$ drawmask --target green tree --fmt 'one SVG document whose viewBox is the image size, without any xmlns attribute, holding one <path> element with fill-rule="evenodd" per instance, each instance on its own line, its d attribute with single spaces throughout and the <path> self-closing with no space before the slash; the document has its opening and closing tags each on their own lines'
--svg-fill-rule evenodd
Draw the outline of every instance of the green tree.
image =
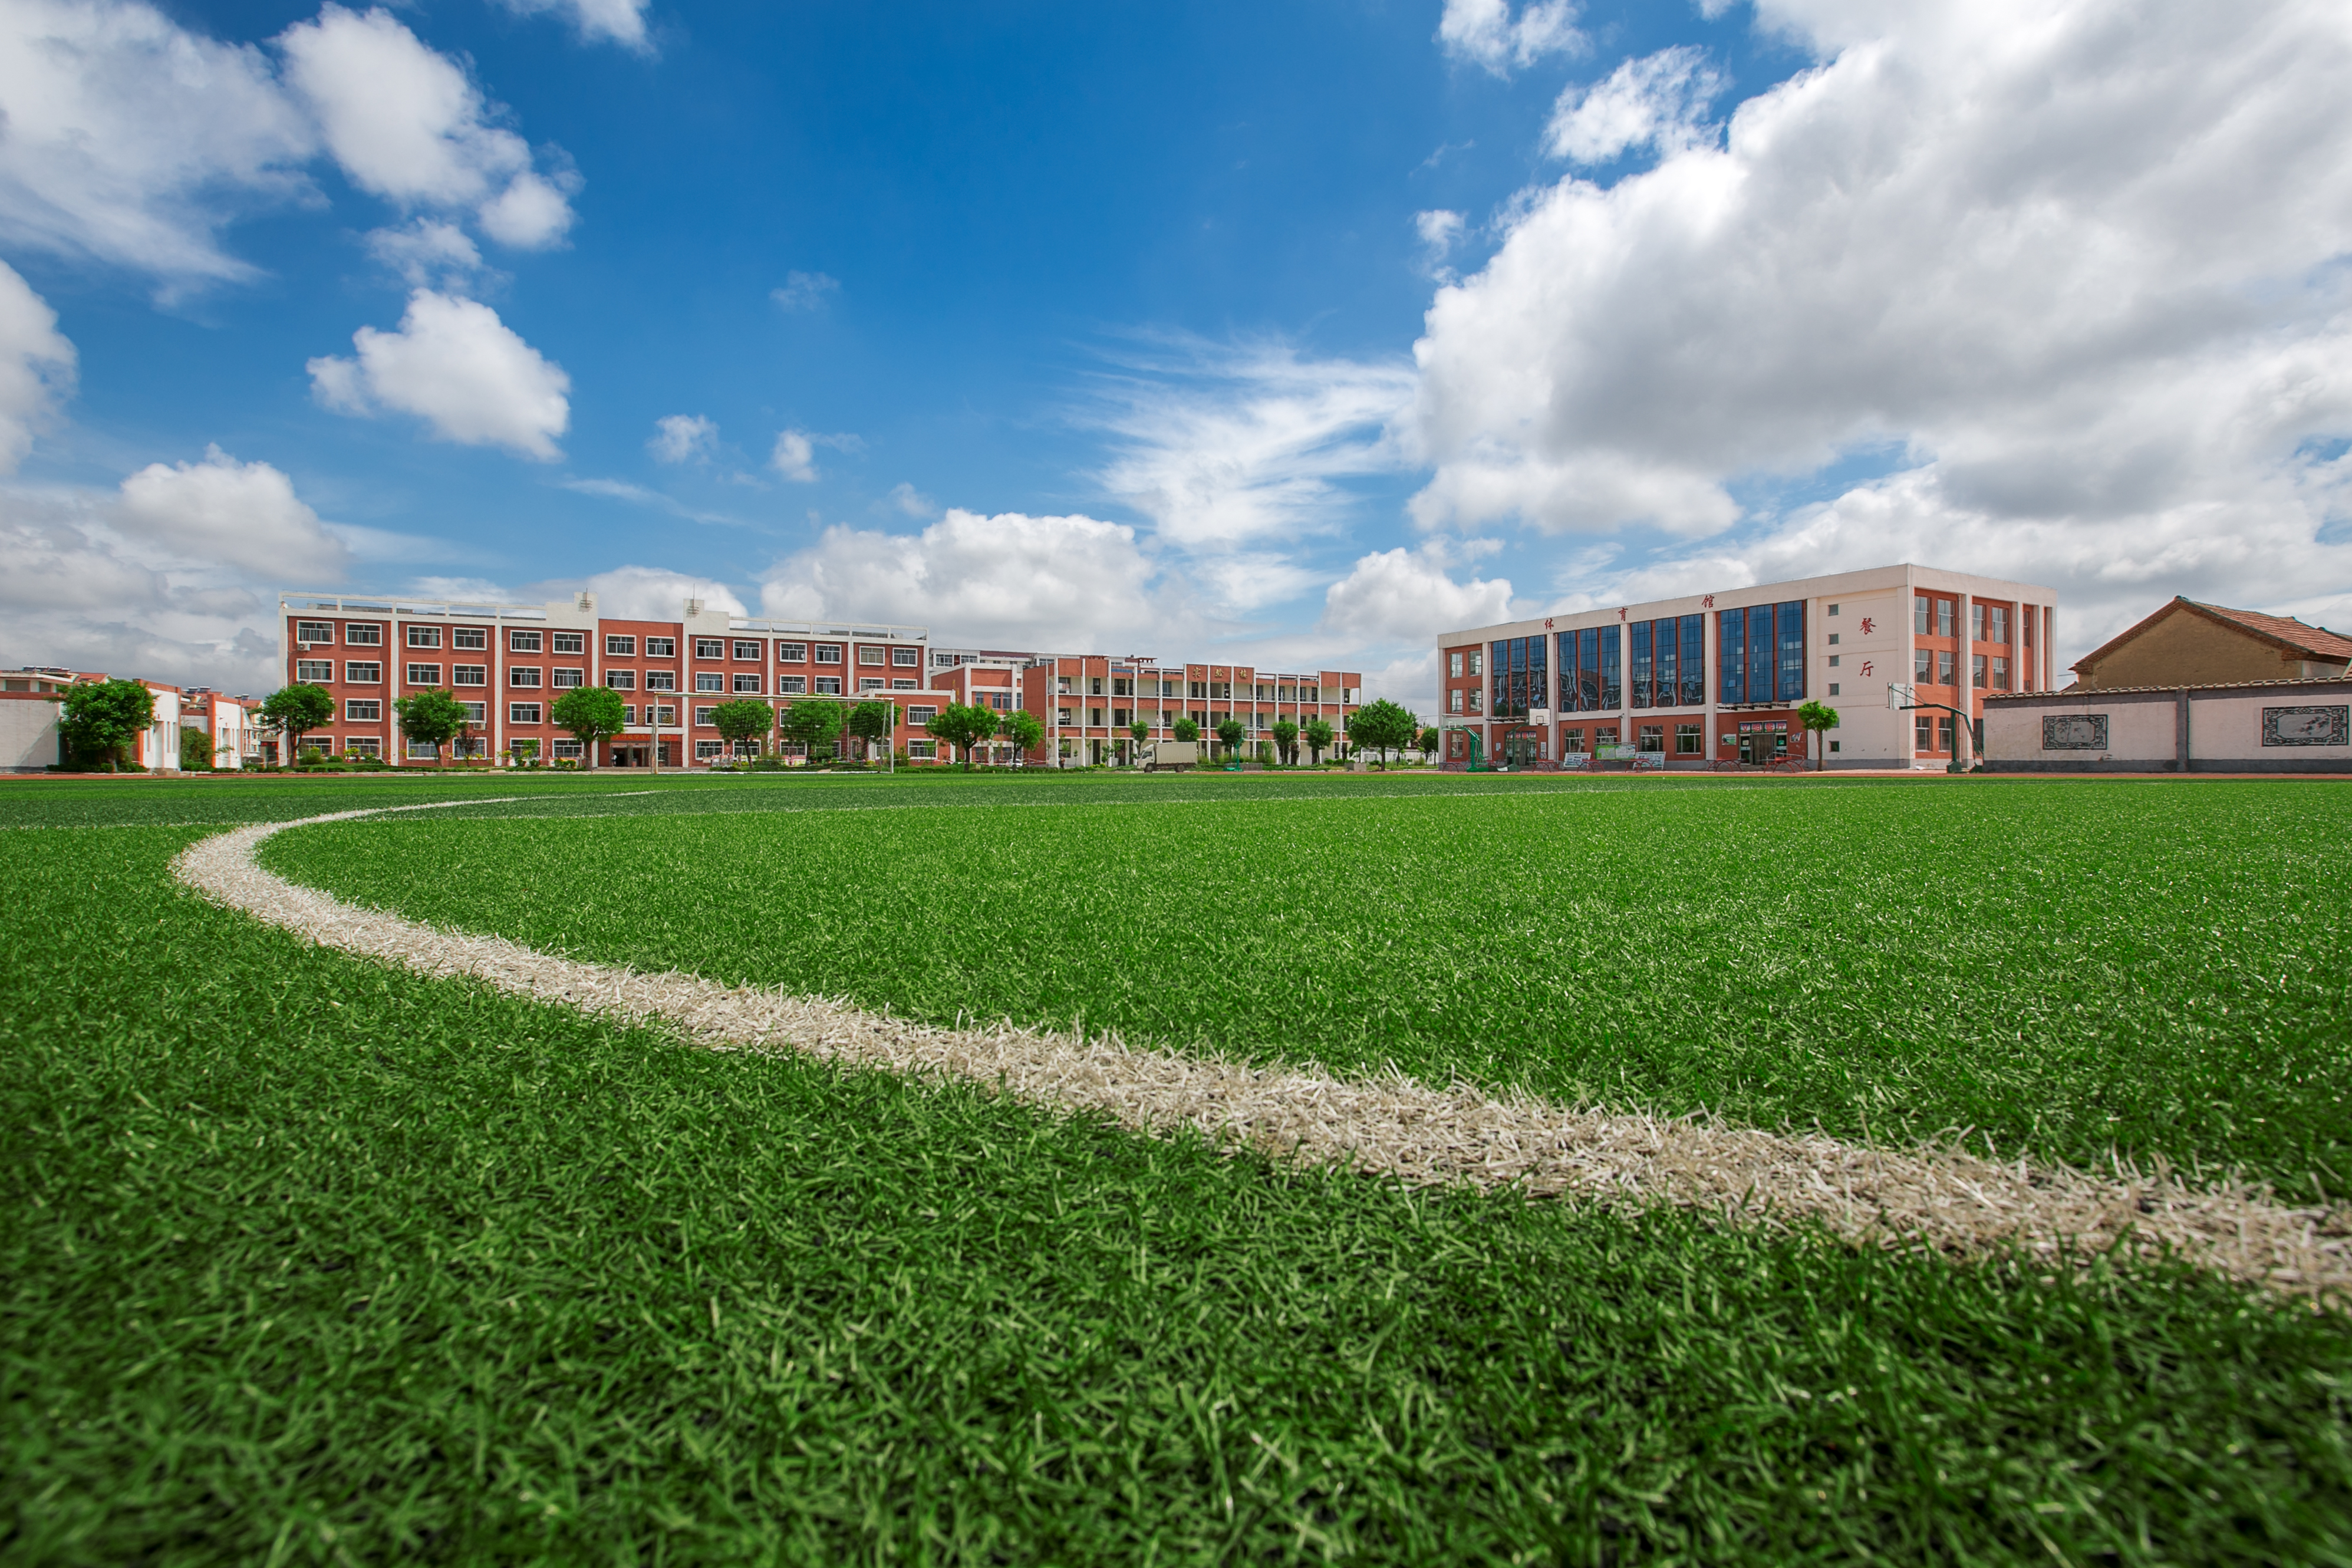
<svg viewBox="0 0 2352 1568">
<path fill-rule="evenodd" d="M 1808 700 L 1798 709 L 1797 717 L 1808 734 L 1808 750 L 1811 750 L 1814 740 L 1839 724 L 1840 717 L 1838 710 L 1816 700 Z M 1814 760 L 1817 771 L 1823 763 L 1826 756 Z"/>
<path fill-rule="evenodd" d="M 824 754 L 829 756 L 836 737 L 842 732 L 843 716 L 840 703 L 819 698 L 803 698 L 785 710 L 780 721 L 780 728 L 786 738 L 804 746 L 810 763 L 818 761 L 821 747 L 826 748 Z"/>
<path fill-rule="evenodd" d="M 400 731 L 408 742 L 432 746 L 436 765 L 441 763 L 441 749 L 470 726 L 470 710 L 448 689 L 429 689 L 396 700 L 394 705 Z"/>
<path fill-rule="evenodd" d="M 1417 716 L 1391 700 L 1381 700 L 1360 709 L 1347 719 L 1347 733 L 1356 748 L 1374 748 L 1380 754 L 1383 769 L 1387 766 L 1389 752 L 1411 748 L 1419 737 L 1421 728 Z"/>
<path fill-rule="evenodd" d="M 712 722 L 730 748 L 764 738 L 775 722 L 775 714 L 766 702 L 752 698 L 740 698 L 717 705 L 711 712 Z"/>
<path fill-rule="evenodd" d="M 1129 725 L 1129 732 L 1134 743 L 1139 749 L 1150 740 L 1150 727 L 1149 722 L 1139 718 Z"/>
<path fill-rule="evenodd" d="M 265 724 L 285 735 L 285 758 L 290 762 L 299 754 L 300 736 L 331 721 L 335 710 L 334 698 L 325 688 L 311 684 L 294 684 L 280 689 L 265 700 L 259 712 Z"/>
<path fill-rule="evenodd" d="M 1443 743 L 1441 732 L 1434 726 L 1423 729 L 1416 748 L 1423 754 L 1424 763 L 1433 757 Z"/>
<path fill-rule="evenodd" d="M 1245 726 L 1237 716 L 1228 715 L 1218 722 L 1215 731 L 1226 756 L 1230 758 L 1237 756 L 1245 734 Z"/>
<path fill-rule="evenodd" d="M 867 699 L 857 702 L 849 708 L 846 723 L 849 732 L 869 742 L 869 752 L 873 743 L 882 743 L 886 752 L 895 726 L 895 710 L 892 703 L 885 700 Z"/>
<path fill-rule="evenodd" d="M 1327 721 L 1318 717 L 1310 721 L 1303 727 L 1302 737 L 1309 749 L 1311 763 L 1319 764 L 1321 754 L 1332 746 L 1335 737 L 1334 731 Z"/>
<path fill-rule="evenodd" d="M 572 689 L 554 703 L 550 712 L 553 724 L 569 731 L 582 743 L 593 767 L 599 744 L 621 734 L 626 724 L 625 706 L 619 693 L 605 686 L 587 686 Z M 470 721 L 461 725 L 458 733 L 462 737 Z"/>
<path fill-rule="evenodd" d="M 997 731 L 1013 743 L 1024 757 L 1043 746 L 1045 739 L 1045 726 L 1037 716 L 1024 710 L 1013 710 L 1000 715 Z"/>
<path fill-rule="evenodd" d="M 191 727 L 186 727 L 180 730 L 179 765 L 184 771 L 208 771 L 214 767 L 215 749 L 213 738 L 207 731 Z"/>
<path fill-rule="evenodd" d="M 925 726 L 927 733 L 961 750 L 962 765 L 968 773 L 971 766 L 973 750 L 997 734 L 1000 716 L 990 707 L 950 702 L 944 706 Z"/>
<path fill-rule="evenodd" d="M 1272 727 L 1272 733 L 1278 754 L 1285 765 L 1295 765 L 1297 743 L 1300 731 L 1297 722 L 1287 719 L 1278 719 Z"/>
<path fill-rule="evenodd" d="M 1197 723 L 1188 717 L 1179 717 L 1171 727 L 1173 739 L 1181 743 L 1193 743 L 1199 742 L 1200 729 Z"/>
</svg>

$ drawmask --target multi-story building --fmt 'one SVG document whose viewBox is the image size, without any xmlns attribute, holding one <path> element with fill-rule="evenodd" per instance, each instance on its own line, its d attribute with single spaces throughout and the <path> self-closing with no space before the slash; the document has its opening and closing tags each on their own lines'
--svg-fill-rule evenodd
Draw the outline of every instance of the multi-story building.
<svg viewBox="0 0 2352 1568">
<path fill-rule="evenodd" d="M 1824 738 L 1829 768 L 1939 768 L 1974 757 L 1986 692 L 2050 689 L 2054 681 L 2055 595 L 2046 587 L 1906 564 L 1444 633 L 1438 640 L 1446 765 L 1465 766 L 1475 754 L 1517 766 L 1573 766 L 1597 755 L 1673 768 L 1704 768 L 1716 762 L 1766 763 L 1806 751 L 1806 737 L 1795 710 L 1811 699 L 1838 709 L 1842 722 Z M 1889 686 L 1911 687 L 1916 708 L 1904 712 L 1889 707 Z"/>
<path fill-rule="evenodd" d="M 153 721 L 124 752 L 124 760 L 152 771 L 173 771 L 182 767 L 182 731 L 195 729 L 214 742 L 214 768 L 231 769 L 261 758 L 252 711 L 258 706 L 251 698 L 231 697 L 205 687 L 186 688 L 140 679 L 153 699 Z M 67 761 L 58 717 L 61 698 L 72 686 L 108 681 L 110 675 L 50 667 L 31 667 L 0 674 L 0 772 L 42 771 Z"/>
<path fill-rule="evenodd" d="M 923 626 L 788 622 L 733 616 L 690 599 L 676 622 L 604 618 L 590 594 L 546 605 L 472 605 L 320 594 L 281 595 L 281 631 L 288 681 L 321 685 L 336 699 L 336 719 L 303 743 L 399 763 L 430 761 L 400 741 L 393 702 L 412 691 L 446 688 L 470 706 L 475 730 L 461 743 L 466 755 L 579 760 L 583 746 L 552 723 L 551 707 L 566 689 L 601 683 L 623 695 L 629 729 L 604 747 L 600 766 L 709 764 L 728 752 L 712 721 L 712 709 L 730 699 L 760 698 L 782 711 L 801 697 L 887 699 L 900 704 L 895 744 L 915 762 L 950 761 L 924 728 L 949 701 L 1036 714 L 1047 738 L 1026 760 L 1053 766 L 1125 762 L 1132 756 L 1131 724 L 1142 719 L 1160 738 L 1182 716 L 1212 732 L 1227 716 L 1240 717 L 1251 742 L 1267 738 L 1276 721 L 1324 719 L 1339 733 L 1360 701 L 1355 672 L 1280 673 L 1223 664 L 1160 665 L 1150 658 L 932 647 Z M 986 760 L 1011 761 L 1011 746 L 996 744 Z"/>
</svg>

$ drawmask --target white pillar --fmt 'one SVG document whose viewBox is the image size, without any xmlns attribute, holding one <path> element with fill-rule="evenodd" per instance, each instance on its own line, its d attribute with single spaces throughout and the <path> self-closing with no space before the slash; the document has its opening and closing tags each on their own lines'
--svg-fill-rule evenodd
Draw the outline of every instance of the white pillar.
<svg viewBox="0 0 2352 1568">
<path fill-rule="evenodd" d="M 1964 590 L 1957 595 L 1956 636 L 1960 648 L 1956 660 L 1956 705 L 1964 715 L 1956 724 L 1953 760 L 1965 767 L 1974 762 L 1971 722 L 1975 705 L 1975 688 L 1971 673 L 1976 643 L 1971 620 L 1974 598 Z"/>
</svg>

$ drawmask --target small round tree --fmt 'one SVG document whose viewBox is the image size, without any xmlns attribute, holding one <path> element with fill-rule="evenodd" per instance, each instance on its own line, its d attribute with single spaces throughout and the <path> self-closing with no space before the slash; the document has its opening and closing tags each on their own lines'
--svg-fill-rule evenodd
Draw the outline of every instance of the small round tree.
<svg viewBox="0 0 2352 1568">
<path fill-rule="evenodd" d="M 1216 733 L 1227 757 L 1237 756 L 1245 734 L 1245 726 L 1238 717 L 1228 715 L 1216 725 Z"/>
<path fill-rule="evenodd" d="M 1332 747 L 1336 733 L 1328 723 L 1320 717 L 1308 721 L 1302 730 L 1302 737 L 1309 750 L 1311 763 L 1319 765 L 1322 753 Z"/>
<path fill-rule="evenodd" d="M 1012 710 L 999 716 L 996 732 L 1011 742 L 1018 752 L 1024 757 L 1042 747 L 1045 739 L 1045 727 L 1037 716 L 1024 710 Z"/>
<path fill-rule="evenodd" d="M 394 706 L 399 730 L 407 742 L 432 747 L 436 767 L 442 761 L 441 749 L 467 728 L 470 719 L 468 709 L 447 689 L 427 689 L 394 700 Z"/>
<path fill-rule="evenodd" d="M 1279 719 L 1272 727 L 1271 732 L 1280 758 L 1284 765 L 1295 765 L 1297 742 L 1299 733 L 1299 726 L 1289 719 Z"/>
<path fill-rule="evenodd" d="M 755 742 L 765 736 L 776 721 L 774 712 L 766 702 L 752 698 L 740 698 L 717 705 L 711 712 L 711 721 L 732 750 L 749 742 Z"/>
<path fill-rule="evenodd" d="M 1173 739 L 1181 743 L 1197 743 L 1201 732 L 1199 725 L 1188 717 L 1179 717 L 1171 727 Z"/>
<path fill-rule="evenodd" d="M 1423 728 L 1419 738 L 1417 749 L 1422 752 L 1425 763 L 1433 758 L 1442 745 L 1442 737 L 1438 729 L 1434 727 Z"/>
<path fill-rule="evenodd" d="M 1391 700 L 1381 700 L 1360 708 L 1347 720 L 1347 732 L 1356 748 L 1373 747 L 1380 754 L 1384 770 L 1391 752 L 1406 750 L 1416 742 L 1421 730 L 1417 716 Z"/>
<path fill-rule="evenodd" d="M 572 733 L 583 745 L 593 768 L 598 745 L 622 733 L 626 722 L 625 706 L 618 693 L 604 685 L 575 688 L 553 704 L 550 714 L 555 725 Z"/>
<path fill-rule="evenodd" d="M 794 702 L 783 714 L 778 724 L 786 737 L 803 745 L 811 763 L 817 760 L 820 746 L 828 746 L 841 733 L 843 720 L 840 703 L 819 698 L 804 698 Z"/>
<path fill-rule="evenodd" d="M 1808 734 L 1808 751 L 1811 752 L 1815 739 L 1839 725 L 1840 718 L 1838 710 L 1815 700 L 1809 700 L 1797 710 L 1797 717 Z M 1817 772 L 1825 761 L 1825 756 L 1814 760 Z M 1822 740 L 1821 744 L 1825 748 L 1827 742 Z"/>
<path fill-rule="evenodd" d="M 883 743 L 887 754 L 888 742 L 895 726 L 895 709 L 888 700 L 869 699 L 858 701 L 850 708 L 846 720 L 846 728 L 850 733 L 867 742 L 869 752 L 875 743 Z"/>
<path fill-rule="evenodd" d="M 300 736 L 331 721 L 335 710 L 334 697 L 324 688 L 314 684 L 299 683 L 282 688 L 265 700 L 259 711 L 265 725 L 286 736 L 286 760 L 291 762 L 299 752 Z"/>
<path fill-rule="evenodd" d="M 925 724 L 928 733 L 958 748 L 962 753 L 962 764 L 966 772 L 971 771 L 973 750 L 997 734 L 1000 716 L 992 709 L 979 705 L 967 705 L 950 702 L 940 709 L 938 714 Z"/>
</svg>

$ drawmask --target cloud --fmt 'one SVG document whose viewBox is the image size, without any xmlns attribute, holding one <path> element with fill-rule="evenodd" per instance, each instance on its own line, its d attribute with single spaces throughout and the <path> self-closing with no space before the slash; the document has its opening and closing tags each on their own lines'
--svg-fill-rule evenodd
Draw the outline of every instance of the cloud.
<svg viewBox="0 0 2352 1568">
<path fill-rule="evenodd" d="M 1513 65 L 1523 68 L 1549 54 L 1578 55 L 1589 48 L 1589 39 L 1576 27 L 1577 9 L 1569 0 L 1531 0 L 1514 19 L 1507 0 L 1446 0 L 1436 37 L 1449 55 L 1479 65 L 1496 76 L 1507 76 Z"/>
<path fill-rule="evenodd" d="M 1666 156 L 1711 141 L 1705 125 L 1706 106 L 1729 85 L 1728 80 L 1707 64 L 1702 51 L 1684 45 L 1623 62 L 1602 83 L 1581 89 L 1572 87 L 1560 94 L 1546 132 L 1546 147 L 1555 156 L 1589 165 L 1604 164 L 1630 151 L 1647 146 Z"/>
<path fill-rule="evenodd" d="M 429 47 L 384 10 L 356 13 L 329 3 L 314 21 L 295 24 L 276 40 L 287 58 L 286 79 L 316 117 L 329 148 L 352 184 L 404 207 L 472 208 L 488 233 L 506 245 L 534 249 L 560 242 L 573 216 L 557 181 L 572 179 L 567 168 L 551 177 L 533 170 L 530 148 L 518 133 L 494 122 L 503 112 L 487 101 L 457 64 Z"/>
<path fill-rule="evenodd" d="M 709 458 L 716 448 L 719 429 L 715 422 L 703 416 L 672 415 L 656 420 L 656 435 L 647 441 L 647 448 L 657 461 L 671 465 Z"/>
<path fill-rule="evenodd" d="M 820 476 L 813 463 L 814 447 L 811 437 L 804 432 L 789 428 L 777 436 L 770 464 L 787 479 L 803 483 L 814 482 Z"/>
<path fill-rule="evenodd" d="M 563 16 L 585 41 L 604 40 L 614 42 L 638 53 L 652 51 L 644 16 L 649 0 L 498 0 L 505 9 L 521 16 L 554 12 Z"/>
<path fill-rule="evenodd" d="M 289 476 L 266 462 L 239 463 L 215 445 L 200 463 L 152 464 L 122 480 L 117 519 L 122 532 L 154 544 L 180 559 L 238 567 L 258 575 L 320 581 L 339 581 L 351 563 L 352 552 L 343 542 L 326 532 L 315 510 L 297 498 Z"/>
<path fill-rule="evenodd" d="M 371 255 L 415 288 L 446 288 L 467 281 L 482 268 L 482 256 L 471 238 L 454 224 L 420 216 L 403 227 L 373 229 L 363 237 Z"/>
<path fill-rule="evenodd" d="M 15 270 L 0 261 L 0 473 L 12 473 L 30 450 L 34 436 L 73 386 L 77 359 L 73 344 L 58 331 L 55 311 Z"/>
<path fill-rule="evenodd" d="M 786 311 L 817 311 L 824 310 L 842 287 L 837 279 L 822 272 L 812 273 L 794 270 L 788 273 L 786 283 L 772 291 L 772 300 Z"/>
<path fill-rule="evenodd" d="M 2094 531 L 2138 562 L 2162 554 L 2165 521 L 2259 505 L 2290 535 L 2315 539 L 2324 518 L 2305 446 L 2352 434 L 2352 295 L 2343 264 L 2352 210 L 2352 13 L 2324 0 L 2261 0 L 2221 10 L 2189 0 L 2064 0 L 2023 26 L 2008 8 L 1942 0 L 1882 9 L 1828 0 L 1763 0 L 1759 23 L 1811 50 L 1818 63 L 1738 107 L 1721 144 L 1669 134 L 1656 166 L 1604 186 L 1573 176 L 1516 203 L 1501 247 L 1481 273 L 1437 291 L 1415 352 L 1422 374 L 1409 445 L 1436 470 L 1412 510 L 1426 526 L 1515 517 L 1539 530 L 1606 530 L 1638 521 L 1692 535 L 1725 530 L 1742 516 L 1728 486 L 1743 477 L 1806 474 L 1860 448 L 1892 447 L 1909 468 L 1929 468 L 1940 513 L 2038 529 Z M 1629 90 L 1625 116 L 1572 104 L 1561 150 L 1590 154 L 1673 117 Z M 1925 553 L 1941 561 L 1960 545 L 1947 535 Z"/>
<path fill-rule="evenodd" d="M 1424 247 L 1423 268 L 1427 275 L 1441 281 L 1449 282 L 1454 279 L 1454 269 L 1444 264 L 1452 249 L 1464 232 L 1465 221 L 1462 213 L 1436 208 L 1415 214 L 1416 231 Z"/>
<path fill-rule="evenodd" d="M 501 322 L 495 310 L 476 301 L 420 289 L 413 294 L 398 331 L 387 333 L 364 326 L 354 334 L 357 359 L 322 357 L 308 362 L 315 395 L 324 405 L 347 413 L 370 414 L 383 407 L 423 416 L 440 437 L 461 444 L 499 446 L 543 461 L 561 456 L 554 440 L 569 426 L 568 375 Z"/>
<path fill-rule="evenodd" d="M 10 0 L 0 7 L 0 105 L 5 105 L 5 134 L 0 134 L 0 237 L 8 244 L 133 268 L 166 279 L 172 289 L 194 283 L 249 278 L 255 269 L 221 250 L 215 233 L 241 212 L 300 195 L 310 188 L 300 167 L 316 153 L 317 134 L 307 116 L 281 92 L 264 53 L 249 46 L 226 45 L 184 30 L 150 5 L 107 0 Z"/>
<path fill-rule="evenodd" d="M 1512 586 L 1507 578 L 1455 580 L 1449 570 L 1459 559 L 1480 552 L 1435 538 L 1414 549 L 1398 548 L 1360 556 L 1348 575 L 1328 587 L 1318 630 L 1328 636 L 1378 647 L 1428 645 L 1442 632 L 1491 624 L 1509 618 Z"/>
<path fill-rule="evenodd" d="M 583 586 L 596 595 L 598 614 L 609 618 L 675 620 L 681 616 L 687 599 L 700 599 L 708 611 L 721 611 L 739 616 L 749 614 L 741 600 L 729 589 L 707 578 L 691 577 L 669 570 L 632 564 L 588 576 Z"/>
<path fill-rule="evenodd" d="M 1097 476 L 1105 489 L 1150 516 L 1160 539 L 1204 557 L 1261 542 L 1336 531 L 1349 498 L 1336 481 L 1393 470 L 1401 461 L 1385 428 L 1411 405 L 1413 377 L 1405 365 L 1307 359 L 1285 345 L 1254 345 L 1227 350 L 1182 340 L 1174 356 L 1129 362 L 1129 374 L 1107 381 L 1100 404 L 1079 417 L 1117 437 L 1111 462 Z"/>
<path fill-rule="evenodd" d="M 912 536 L 831 526 L 812 547 L 778 562 L 762 579 L 761 603 L 767 615 L 795 619 L 850 619 L 931 626 L 937 641 L 997 647 L 1134 651 L 1152 638 L 1180 637 L 1197 624 L 1181 610 L 1182 595 L 1162 583 L 1130 527 L 1082 516 L 982 515 L 952 508 L 938 521 Z"/>
<path fill-rule="evenodd" d="M 939 504 L 929 497 L 919 491 L 910 482 L 900 482 L 889 491 L 886 499 L 887 504 L 908 517 L 919 519 L 936 517 L 940 511 Z"/>
</svg>

